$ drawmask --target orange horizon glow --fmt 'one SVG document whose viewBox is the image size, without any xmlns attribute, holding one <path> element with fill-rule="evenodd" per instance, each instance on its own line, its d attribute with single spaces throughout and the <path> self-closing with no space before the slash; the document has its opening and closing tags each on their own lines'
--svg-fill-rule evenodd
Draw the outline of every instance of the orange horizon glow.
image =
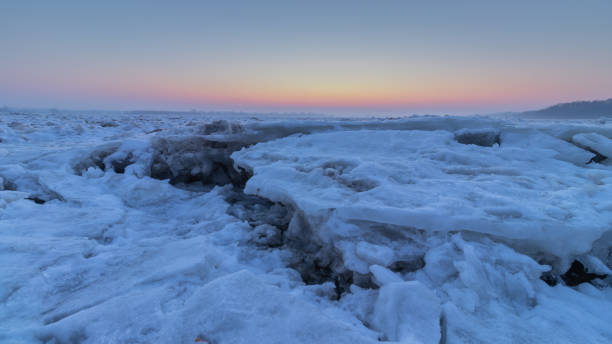
<svg viewBox="0 0 612 344">
<path fill-rule="evenodd" d="M 127 103 L 137 101 L 143 104 L 167 104 L 171 107 L 187 109 L 192 108 L 214 108 L 231 109 L 235 108 L 278 109 L 303 112 L 312 109 L 324 109 L 361 108 L 365 110 L 378 110 L 395 109 L 408 112 L 431 108 L 457 109 L 516 105 L 511 111 L 520 106 L 529 111 L 536 104 L 546 105 L 574 99 L 575 90 L 545 85 L 534 80 L 528 86 L 518 80 L 505 81 L 503 88 L 497 87 L 490 87 L 488 83 L 478 82 L 464 83 L 454 80 L 422 82 L 418 81 L 389 83 L 379 80 L 358 83 L 321 78 L 315 82 L 285 82 L 275 85 L 269 82 L 241 82 L 221 82 L 210 84 L 191 79 L 182 80 L 161 78 L 156 76 L 131 75 L 120 79 L 110 75 L 103 78 L 96 78 L 92 76 L 69 82 L 59 82 L 50 78 L 39 77 L 34 80 L 21 80 L 13 84 L 14 89 L 23 89 L 67 97 L 73 96 L 89 99 L 112 99 Z M 550 99 L 549 103 L 542 102 L 543 98 Z M 541 87 L 535 92 L 534 87 Z M 563 99 L 563 94 L 569 95 Z"/>
<path fill-rule="evenodd" d="M 564 101 L 606 99 L 612 97 L 612 45 L 606 43 L 612 33 L 611 3 L 584 4 L 559 4 L 476 1 L 467 3 L 448 3 L 443 9 L 437 4 L 408 2 L 378 3 L 291 3 L 274 1 L 266 6 L 249 2 L 238 6 L 221 2 L 197 2 L 190 8 L 167 3 L 146 6 L 112 1 L 86 5 L 76 2 L 39 6 L 16 3 L 0 12 L 2 59 L 0 66 L 0 105 L 34 107 L 120 109 L 141 108 L 234 110 L 349 113 L 353 111 L 408 113 L 423 112 L 464 113 L 530 110 Z"/>
<path fill-rule="evenodd" d="M 521 104 L 538 103 L 543 97 L 553 99 L 559 94 L 574 94 L 572 90 L 564 90 L 558 86 L 554 89 L 533 81 L 528 85 L 522 86 L 519 80 L 505 81 L 505 87 L 491 87 L 488 83 L 476 82 L 461 82 L 454 80 L 422 82 L 418 81 L 389 83 L 379 80 L 357 83 L 322 79 L 318 82 L 284 82 L 280 86 L 264 82 L 242 83 L 220 82 L 214 85 L 191 80 L 165 79 L 153 76 L 125 75 L 122 79 L 110 77 L 100 78 L 89 77 L 67 83 L 40 77 L 36 80 L 22 80 L 14 84 L 14 88 L 47 90 L 51 89 L 56 94 L 92 97 L 104 97 L 112 99 L 151 101 L 166 102 L 189 107 L 200 106 L 227 106 L 236 105 L 259 108 L 263 107 L 304 108 L 340 108 L 344 107 L 389 108 L 460 107 L 517 103 Z M 532 89 L 534 85 L 541 88 L 536 91 Z M 37 88 L 32 88 L 30 84 L 36 84 Z"/>
</svg>

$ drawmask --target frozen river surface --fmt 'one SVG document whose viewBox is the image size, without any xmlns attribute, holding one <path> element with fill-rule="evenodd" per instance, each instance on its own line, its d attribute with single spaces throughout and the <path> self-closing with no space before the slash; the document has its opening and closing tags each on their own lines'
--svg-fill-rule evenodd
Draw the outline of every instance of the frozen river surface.
<svg viewBox="0 0 612 344">
<path fill-rule="evenodd" d="M 199 115 L 104 115 L 0 113 L 0 343 L 315 343 L 612 343 L 612 121 L 544 122 L 455 117 L 414 117 L 398 119 L 298 119 L 238 117 L 224 120 Z"/>
</svg>

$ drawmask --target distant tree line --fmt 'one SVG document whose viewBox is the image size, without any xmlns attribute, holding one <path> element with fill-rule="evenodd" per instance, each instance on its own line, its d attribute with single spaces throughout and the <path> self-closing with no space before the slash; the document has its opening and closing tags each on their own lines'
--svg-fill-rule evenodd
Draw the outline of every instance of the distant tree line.
<svg viewBox="0 0 612 344">
<path fill-rule="evenodd" d="M 535 111 L 529 111 L 522 114 L 523 117 L 532 118 L 589 118 L 612 117 L 612 98 L 606 100 L 588 101 L 579 101 L 559 104 Z"/>
</svg>

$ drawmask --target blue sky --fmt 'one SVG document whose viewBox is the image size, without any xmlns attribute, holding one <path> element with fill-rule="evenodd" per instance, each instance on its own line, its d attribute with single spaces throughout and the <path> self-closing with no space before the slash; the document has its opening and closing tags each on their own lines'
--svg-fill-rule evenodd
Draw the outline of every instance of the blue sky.
<svg viewBox="0 0 612 344">
<path fill-rule="evenodd" d="M 612 97 L 612 1 L 433 1 L 429 2 L 393 1 L 247 1 L 206 2 L 110 1 L 95 3 L 79 1 L 3 1 L 0 5 L 0 103 L 12 106 L 118 109 L 141 108 L 264 111 L 297 111 L 338 113 L 463 113 L 531 109 L 562 101 Z"/>
</svg>

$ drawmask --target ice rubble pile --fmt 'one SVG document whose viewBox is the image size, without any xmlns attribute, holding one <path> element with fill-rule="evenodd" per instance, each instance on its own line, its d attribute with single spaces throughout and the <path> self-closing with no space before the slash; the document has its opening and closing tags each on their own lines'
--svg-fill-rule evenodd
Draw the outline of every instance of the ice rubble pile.
<svg viewBox="0 0 612 344">
<path fill-rule="evenodd" d="M 413 232 L 420 229 L 430 232 L 468 231 L 482 233 L 510 243 L 522 251 L 546 254 L 559 259 L 570 259 L 590 251 L 593 243 L 609 230 L 612 219 L 611 178 L 609 166 L 584 167 L 592 154 L 569 143 L 535 131 L 508 129 L 501 134 L 502 145 L 491 146 L 458 143 L 453 133 L 446 131 L 375 131 L 369 130 L 323 133 L 287 138 L 259 144 L 232 154 L 237 166 L 253 171 L 244 192 L 291 205 L 303 212 L 306 219 L 314 222 L 315 234 L 320 240 L 342 246 L 367 240 L 377 224 L 401 237 L 402 231 Z M 357 247 L 339 248 L 347 261 L 359 261 L 357 271 L 366 272 L 368 264 L 380 263 L 357 257 Z M 391 247 L 380 235 L 373 235 L 378 242 L 371 243 Z M 404 258 L 398 256 L 385 259 L 387 265 Z"/>
<path fill-rule="evenodd" d="M 45 114 L 4 114 L 0 122 L 0 341 L 20 343 L 191 342 L 200 337 L 214 343 L 373 343 L 383 341 L 408 343 L 533 342 L 612 342 L 611 320 L 612 214 L 611 125 L 597 122 L 506 122 L 484 118 L 425 117 L 355 120 L 330 119 L 236 118 L 230 121 L 191 115 L 166 116 Z"/>
</svg>

